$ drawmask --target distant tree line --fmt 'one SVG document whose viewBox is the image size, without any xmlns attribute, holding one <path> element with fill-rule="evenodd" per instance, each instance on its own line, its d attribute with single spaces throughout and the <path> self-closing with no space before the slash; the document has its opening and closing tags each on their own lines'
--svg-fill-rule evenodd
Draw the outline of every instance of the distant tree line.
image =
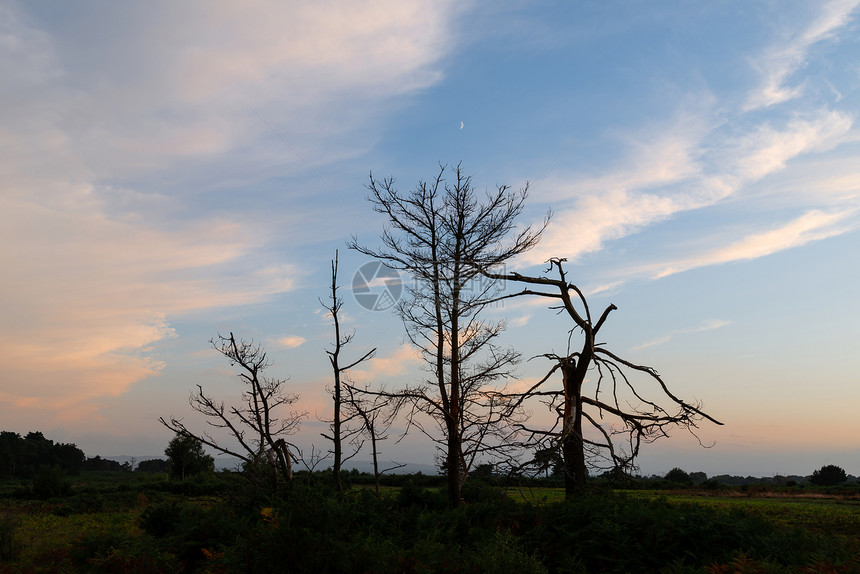
<svg viewBox="0 0 860 574">
<path fill-rule="evenodd" d="M 67 443 L 57 443 L 44 437 L 42 433 L 37 431 L 31 432 L 23 437 L 17 433 L 8 431 L 0 431 L 0 478 L 32 478 L 41 467 L 57 467 L 69 474 L 78 474 L 82 469 L 86 459 L 84 453 L 75 444 Z"/>
<path fill-rule="evenodd" d="M 168 459 L 152 459 L 135 462 L 134 460 L 122 463 L 97 456 L 89 458 L 85 456 L 84 452 L 73 443 L 57 443 L 45 437 L 42 432 L 34 431 L 23 436 L 12 431 L 0 431 L 0 479 L 26 479 L 33 478 L 41 468 L 60 469 L 64 474 L 75 475 L 83 471 L 119 471 L 168 472 Z"/>
<path fill-rule="evenodd" d="M 115 460 L 104 458 L 98 456 L 87 458 L 83 465 L 82 470 L 89 471 L 102 471 L 125 472 L 137 471 L 142 472 L 168 472 L 168 461 L 164 459 L 149 459 L 136 462 L 134 459 L 121 463 Z"/>
</svg>

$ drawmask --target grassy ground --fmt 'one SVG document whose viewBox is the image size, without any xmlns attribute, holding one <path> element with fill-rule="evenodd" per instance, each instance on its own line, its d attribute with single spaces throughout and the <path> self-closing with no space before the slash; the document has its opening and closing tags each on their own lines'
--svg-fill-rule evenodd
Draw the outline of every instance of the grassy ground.
<svg viewBox="0 0 860 574">
<path fill-rule="evenodd" d="M 289 505 L 257 519 L 244 517 L 246 526 L 235 526 L 228 517 L 220 527 L 226 533 L 209 541 L 211 526 L 218 516 L 200 514 L 217 504 L 218 498 L 208 483 L 167 483 L 165 476 L 140 473 L 86 473 L 70 479 L 73 493 L 43 501 L 29 499 L 23 494 L 27 483 L 0 483 L 0 573 L 14 572 L 97 571 L 137 572 L 206 571 L 206 559 L 232 550 L 222 541 L 248 534 L 247 528 L 257 529 L 255 536 L 273 536 L 279 522 L 286 523 Z M 625 500 L 657 502 L 683 506 L 690 505 L 751 514 L 784 528 L 794 527 L 845 541 L 849 548 L 860 548 L 860 496 L 797 489 L 787 492 L 733 488 L 708 491 L 703 489 L 622 491 L 625 498 L 606 505 L 607 509 L 615 508 L 617 520 L 648 527 L 643 536 L 664 530 L 671 541 L 689 535 L 695 541 L 693 526 L 684 526 L 684 519 L 670 512 L 649 527 L 648 514 L 662 507 L 644 508 L 641 515 L 618 512 Z M 529 532 L 516 530 L 530 520 L 543 530 L 551 526 L 548 516 L 565 517 L 563 508 L 546 513 L 506 510 L 481 509 L 478 503 L 470 503 L 463 514 L 436 514 L 425 505 L 434 501 L 420 496 L 405 502 L 400 488 L 384 487 L 383 494 L 393 522 L 398 512 L 425 517 L 427 532 L 416 531 L 409 547 L 396 546 L 385 530 L 387 519 L 367 518 L 363 520 L 381 520 L 355 548 L 376 552 L 381 548 L 393 556 L 405 557 L 417 563 L 436 552 L 427 540 L 445 540 L 447 528 L 439 520 L 448 521 L 472 534 L 461 540 L 485 537 L 481 520 L 490 525 L 485 550 L 471 549 L 477 564 L 482 553 L 505 550 L 518 561 L 540 566 L 530 556 L 566 548 L 545 545 L 545 533 L 536 541 Z M 505 494 L 511 499 L 529 506 L 549 507 L 565 499 L 563 488 L 508 489 Z M 144 531 L 142 516 L 156 507 L 166 511 L 165 517 L 184 512 L 184 522 L 168 526 L 179 529 L 163 538 Z M 357 489 L 347 498 L 356 501 L 352 511 L 343 510 L 335 500 L 319 499 L 332 516 L 361 514 L 364 495 Z M 728 570 L 710 569 L 714 572 L 816 572 L 812 570 L 754 570 L 765 563 L 759 557 L 752 568 L 727 566 Z M 597 529 L 601 536 L 614 535 L 619 523 L 583 527 L 581 537 Z M 196 549 L 198 561 L 188 570 L 188 562 L 182 562 L 182 551 Z M 14 539 L 8 556 L 3 556 L 4 533 L 12 533 Z M 298 513 L 291 520 L 307 520 L 308 513 Z M 833 572 L 853 572 L 851 564 Z M 602 507 L 590 501 L 598 517 Z M 501 512 L 498 518 L 483 516 L 489 512 Z M 379 512 L 373 504 L 362 512 Z M 407 520 L 391 532 L 414 523 Z M 421 556 L 420 544 L 430 545 Z M 288 541 L 277 538 L 276 548 Z M 547 572 L 563 571 L 549 565 Z M 330 527 L 320 524 L 321 533 Z M 683 516 L 711 516 L 692 513 Z M 345 530 L 359 530 L 358 524 Z"/>
<path fill-rule="evenodd" d="M 692 492 L 674 492 L 666 494 L 659 491 L 629 491 L 629 495 L 653 497 L 665 496 L 668 501 L 682 503 L 692 503 L 727 509 L 738 508 L 751 512 L 779 525 L 800 527 L 808 530 L 825 534 L 836 534 L 860 539 L 860 499 L 854 496 L 809 492 L 800 492 L 793 494 L 766 491 L 758 492 L 744 492 L 740 489 L 714 493 L 708 491 Z"/>
<path fill-rule="evenodd" d="M 766 490 L 743 490 L 739 488 L 715 490 L 691 489 L 674 491 L 660 490 L 615 490 L 628 496 L 655 499 L 661 498 L 673 503 L 689 503 L 724 509 L 738 509 L 750 512 L 781 526 L 798 527 L 824 534 L 842 535 L 860 540 L 860 496 L 856 493 L 845 494 L 833 493 L 829 494 L 825 491 L 805 491 L 798 489 L 793 492 Z M 511 488 L 506 491 L 511 499 L 537 504 L 561 502 L 565 497 L 563 488 Z"/>
</svg>

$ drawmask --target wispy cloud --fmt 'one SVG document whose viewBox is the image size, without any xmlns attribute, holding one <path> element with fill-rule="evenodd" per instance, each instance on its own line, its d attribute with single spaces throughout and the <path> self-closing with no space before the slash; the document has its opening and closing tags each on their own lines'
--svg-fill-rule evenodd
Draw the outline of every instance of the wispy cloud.
<svg viewBox="0 0 860 574">
<path fill-rule="evenodd" d="M 668 342 L 675 336 L 683 334 L 691 334 L 703 332 L 721 328 L 730 325 L 731 321 L 719 319 L 715 319 L 707 321 L 700 325 L 694 328 L 678 330 L 634 347 L 633 350 L 639 350 L 664 344 Z"/>
<path fill-rule="evenodd" d="M 538 198 L 552 203 L 556 212 L 538 248 L 528 253 L 523 259 L 530 264 L 542 263 L 551 257 L 566 257 L 573 260 L 584 254 L 600 250 L 606 242 L 636 233 L 656 222 L 667 219 L 677 212 L 694 208 L 702 204 L 700 198 L 686 195 L 672 195 L 662 192 L 660 188 L 684 181 L 701 174 L 702 169 L 697 160 L 699 142 L 707 130 L 701 120 L 691 120 L 686 110 L 674 123 L 679 129 L 659 129 L 664 135 L 656 138 L 650 133 L 625 138 L 631 154 L 621 162 L 624 166 L 609 174 L 588 178 L 574 177 L 569 179 L 556 176 L 542 184 Z"/>
<path fill-rule="evenodd" d="M 665 277 L 680 272 L 699 267 L 753 259 L 812 242 L 836 236 L 860 227 L 860 222 L 856 217 L 859 209 L 853 208 L 841 212 L 827 213 L 819 211 L 811 211 L 773 230 L 751 234 L 736 242 L 722 248 L 715 249 L 684 261 L 674 262 L 669 266 L 657 271 L 655 277 Z"/>
<path fill-rule="evenodd" d="M 533 315 L 530 314 L 526 314 L 515 318 L 508 321 L 508 324 L 513 327 L 522 327 L 528 324 Z"/>
<path fill-rule="evenodd" d="M 856 0 L 832 0 L 822 5 L 819 15 L 804 29 L 798 33 L 790 36 L 788 40 L 767 50 L 754 64 L 764 78 L 761 86 L 751 94 L 744 109 L 751 110 L 776 105 L 798 97 L 802 94 L 804 87 L 802 82 L 792 86 L 786 85 L 791 75 L 806 64 L 808 53 L 811 47 L 818 43 L 832 38 L 850 22 L 860 1 Z"/>
<path fill-rule="evenodd" d="M 587 180 L 574 180 L 568 184 L 556 183 L 556 199 L 574 196 L 571 207 L 562 202 L 540 246 L 528 254 L 527 261 L 534 265 L 554 256 L 564 256 L 573 260 L 585 254 L 599 251 L 607 242 L 627 237 L 684 212 L 712 206 L 750 185 L 784 169 L 789 161 L 804 154 L 829 150 L 850 139 L 854 119 L 844 112 L 819 110 L 808 114 L 794 116 L 779 128 L 766 124 L 753 125 L 745 134 L 725 136 L 716 130 L 696 131 L 699 140 L 694 143 L 690 135 L 683 137 L 683 145 L 677 142 L 654 146 L 648 161 L 634 160 L 633 165 L 641 167 L 617 176 L 608 176 Z M 683 161 L 670 162 L 663 168 L 650 165 L 661 162 L 664 153 L 672 154 L 682 150 Z"/>
<path fill-rule="evenodd" d="M 743 183 L 755 181 L 785 168 L 788 161 L 804 153 L 825 151 L 833 148 L 844 141 L 849 135 L 854 119 L 847 114 L 835 111 L 820 110 L 808 117 L 793 117 L 783 129 L 776 129 L 769 125 L 762 125 L 735 143 L 737 162 L 736 174 Z"/>
</svg>

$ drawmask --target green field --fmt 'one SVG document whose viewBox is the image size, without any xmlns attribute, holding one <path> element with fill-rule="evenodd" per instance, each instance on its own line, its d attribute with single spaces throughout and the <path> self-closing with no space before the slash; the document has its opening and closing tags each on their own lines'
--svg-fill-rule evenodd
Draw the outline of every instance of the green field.
<svg viewBox="0 0 860 574">
<path fill-rule="evenodd" d="M 671 503 L 700 505 L 726 510 L 739 509 L 762 517 L 778 525 L 803 528 L 826 534 L 841 535 L 860 539 L 860 494 L 846 495 L 807 493 L 787 494 L 765 490 L 758 492 L 745 492 L 738 488 L 713 492 L 702 490 L 670 491 L 660 490 L 615 490 L 616 493 L 635 498 L 663 499 Z M 516 500 L 537 504 L 558 503 L 564 500 L 564 488 L 513 488 L 506 491 L 508 496 Z"/>
</svg>

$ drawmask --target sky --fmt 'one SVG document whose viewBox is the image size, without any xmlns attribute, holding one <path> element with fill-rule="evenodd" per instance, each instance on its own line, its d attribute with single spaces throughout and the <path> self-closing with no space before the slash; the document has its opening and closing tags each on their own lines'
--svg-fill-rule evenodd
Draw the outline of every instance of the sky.
<svg viewBox="0 0 860 574">
<path fill-rule="evenodd" d="M 208 345 L 211 337 L 229 332 L 262 343 L 274 363 L 269 374 L 286 379 L 309 415 L 293 442 L 324 449 L 330 369 L 325 353 L 334 335 L 319 300 L 328 296 L 331 259 L 339 253 L 345 327 L 355 334 L 347 355 L 378 347 L 377 357 L 354 374 L 354 380 L 393 387 L 423 376 L 394 313 L 364 309 L 352 295 L 353 278 L 369 259 L 345 248 L 350 237 L 374 247 L 385 223 L 366 200 L 369 175 L 394 178 L 402 192 L 435 175 L 441 164 L 460 164 L 478 190 L 529 187 L 522 225 L 539 223 L 550 208 L 553 217 L 540 244 L 508 269 L 541 274 L 549 257 L 566 257 L 569 279 L 584 290 L 593 309 L 618 306 L 600 334 L 608 349 L 657 369 L 678 396 L 697 401 L 725 426 L 701 425 L 698 441 L 682 430 L 645 448 L 638 462 L 644 474 L 672 469 L 748 475 L 807 474 L 828 463 L 860 476 L 860 305 L 857 298 L 860 281 L 860 0 L 683 2 L 339 2 L 18 2 L 0 1 L 0 382 L 0 428 L 22 433 L 38 429 L 57 442 L 74 442 L 89 456 L 160 456 L 172 435 L 156 419 L 173 415 L 202 430 L 203 423 L 188 406 L 188 392 L 198 384 L 227 402 L 240 394 L 236 371 Z M 511 301 L 491 313 L 509 323 L 503 341 L 527 357 L 566 350 L 568 325 L 539 301 Z M 396 433 L 383 444 L 383 459 L 432 463 L 433 446 L 415 435 L 395 444 Z M 549 365 L 537 358 L 520 364 L 518 385 L 541 376 Z"/>
</svg>

